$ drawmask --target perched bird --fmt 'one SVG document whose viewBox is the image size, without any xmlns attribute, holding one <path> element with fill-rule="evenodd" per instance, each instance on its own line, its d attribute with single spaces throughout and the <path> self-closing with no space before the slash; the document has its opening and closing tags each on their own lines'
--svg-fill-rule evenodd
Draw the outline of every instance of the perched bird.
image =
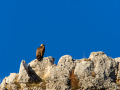
<svg viewBox="0 0 120 90">
<path fill-rule="evenodd" d="M 41 46 L 37 48 L 36 53 L 36 57 L 40 62 L 43 57 L 45 51 L 45 47 L 44 46 L 46 45 L 42 44 L 41 45 Z"/>
</svg>

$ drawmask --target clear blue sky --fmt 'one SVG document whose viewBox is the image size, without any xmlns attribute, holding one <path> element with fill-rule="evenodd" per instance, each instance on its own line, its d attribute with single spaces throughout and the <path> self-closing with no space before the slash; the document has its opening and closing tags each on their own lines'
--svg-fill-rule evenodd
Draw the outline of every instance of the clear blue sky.
<svg viewBox="0 0 120 90">
<path fill-rule="evenodd" d="M 25 60 L 27 64 L 36 58 L 36 50 L 42 43 L 46 45 L 46 49 L 44 57 L 46 57 L 51 56 L 55 58 L 55 63 L 57 64 L 60 57 L 67 54 L 72 56 L 74 60 L 75 59 L 80 59 L 84 57 L 84 53 L 86 58 L 88 58 L 91 52 L 96 51 L 103 51 L 109 56 L 113 58 L 118 57 L 120 57 L 120 4 L 120 0 L 0 0 L 0 79 L 3 79 L 5 76 L 9 76 L 11 72 L 12 73 L 18 73 L 19 71 L 20 64 L 22 60 Z"/>
</svg>

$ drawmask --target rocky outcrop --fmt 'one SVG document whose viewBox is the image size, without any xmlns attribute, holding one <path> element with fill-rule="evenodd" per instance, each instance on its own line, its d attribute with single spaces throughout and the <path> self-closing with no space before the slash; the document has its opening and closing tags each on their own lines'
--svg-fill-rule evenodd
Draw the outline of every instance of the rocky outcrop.
<svg viewBox="0 0 120 90">
<path fill-rule="evenodd" d="M 54 67 L 55 64 L 54 63 L 55 59 L 52 57 L 45 57 L 40 61 L 39 61 L 36 59 L 32 61 L 28 64 L 29 74 L 32 75 L 30 76 L 34 78 L 34 77 L 38 76 L 40 78 L 45 80 L 48 76 L 49 77 L 52 67 Z"/>
<path fill-rule="evenodd" d="M 2 82 L 0 86 L 0 90 L 5 89 L 6 81 L 6 77 L 5 77 Z"/>
<path fill-rule="evenodd" d="M 11 74 L 7 77 L 6 78 L 6 84 L 10 84 L 9 85 L 15 82 L 16 79 L 18 75 L 15 73 L 9 73 Z"/>
<path fill-rule="evenodd" d="M 69 75 L 70 71 L 74 68 L 74 63 L 72 57 L 68 55 L 64 55 L 66 56 L 62 56 L 59 61 L 57 66 L 54 66 L 51 71 L 50 75 L 47 79 L 46 82 L 47 80 L 46 89 L 49 90 L 69 90 L 70 88 Z"/>
<path fill-rule="evenodd" d="M 87 90 L 85 89 L 91 89 L 96 90 L 103 89 L 108 90 L 106 89 L 110 90 L 108 89 L 116 90 L 120 88 L 116 85 L 115 81 L 116 83 L 116 77 L 117 75 L 118 63 L 115 61 L 116 60 L 109 57 L 103 52 L 92 52 L 89 58 L 87 59 L 89 60 L 84 60 L 80 62 L 82 63 L 78 63 L 75 68 L 75 75 L 77 75 L 80 83 L 81 89 L 85 88 L 83 89 Z"/>
<path fill-rule="evenodd" d="M 30 78 L 30 77 L 28 73 L 28 67 L 25 61 L 23 59 L 20 65 L 19 75 L 18 80 L 19 83 L 24 83 L 29 82 Z"/>
<path fill-rule="evenodd" d="M 11 73 L 10 76 L 6 77 L 5 78 L 2 82 L 0 86 L 0 90 L 10 89 L 15 90 L 30 90 L 28 89 L 37 90 L 120 90 L 120 58 L 116 58 L 114 59 L 108 56 L 103 52 L 92 52 L 89 57 L 88 59 L 82 58 L 84 59 L 75 60 L 70 56 L 69 55 L 65 55 L 60 58 L 57 65 L 54 64 L 55 59 L 52 57 L 45 57 L 40 61 L 39 61 L 36 59 L 32 61 L 27 65 L 25 61 L 23 59 L 20 65 L 20 69 L 18 74 L 14 73 Z"/>
<path fill-rule="evenodd" d="M 1 84 L 0 89 L 1 90 L 6 90 L 6 86 L 7 88 L 11 87 L 11 89 L 16 90 L 17 90 L 17 85 L 15 85 L 15 83 L 18 77 L 18 74 L 14 73 L 10 73 L 10 75 L 9 76 L 4 78 Z"/>
</svg>

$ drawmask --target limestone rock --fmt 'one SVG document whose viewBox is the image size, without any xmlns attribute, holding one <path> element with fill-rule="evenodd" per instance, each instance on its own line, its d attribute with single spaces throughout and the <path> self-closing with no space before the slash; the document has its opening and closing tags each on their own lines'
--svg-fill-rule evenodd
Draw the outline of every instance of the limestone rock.
<svg viewBox="0 0 120 90">
<path fill-rule="evenodd" d="M 112 77 L 110 78 L 114 80 L 112 81 L 115 81 L 117 73 L 118 62 L 117 64 L 116 61 L 113 59 L 109 57 L 103 52 L 92 52 L 89 58 L 91 59 L 91 60 L 94 64 L 94 71 L 96 74 L 96 78 L 100 78 L 107 79 L 108 77 Z"/>
<path fill-rule="evenodd" d="M 82 90 L 96 90 L 103 89 L 107 90 L 108 89 L 115 90 L 119 89 L 119 88 L 115 82 L 116 80 L 117 71 L 118 63 L 113 59 L 109 57 L 103 52 L 92 52 L 88 60 L 89 61 L 82 60 L 79 64 L 78 62 L 75 68 L 75 72 L 74 73 L 78 76 L 79 80 L 79 84 L 80 84 Z"/>
<path fill-rule="evenodd" d="M 24 90 L 30 90 L 26 87 L 24 88 L 22 89 Z"/>
<path fill-rule="evenodd" d="M 6 82 L 6 78 L 8 77 L 5 77 L 2 82 L 0 86 L 0 89 L 3 90 L 1 89 L 5 88 Z"/>
<path fill-rule="evenodd" d="M 31 77 L 35 78 L 33 77 L 38 76 L 40 78 L 45 80 L 48 76 L 49 77 L 51 70 L 54 65 L 54 61 L 55 61 L 53 57 L 44 57 L 43 60 L 39 61 L 36 59 L 29 63 L 28 65 L 29 73 L 31 76 Z"/>
<path fill-rule="evenodd" d="M 114 58 L 116 62 L 120 62 L 120 57 L 116 58 Z"/>
<path fill-rule="evenodd" d="M 118 64 L 117 77 L 116 83 L 120 85 L 120 57 L 116 58 L 115 59 L 115 60 Z"/>
<path fill-rule="evenodd" d="M 18 80 L 19 83 L 25 83 L 29 82 L 30 78 L 29 74 L 28 73 L 28 67 L 25 61 L 23 59 L 20 65 L 19 75 Z"/>
<path fill-rule="evenodd" d="M 80 86 L 81 84 L 80 90 L 120 90 L 120 89 L 116 83 L 112 82 L 112 80 L 110 78 L 103 81 L 102 79 L 91 77 L 93 76 L 90 76 L 86 77 L 84 79 L 80 79 L 79 82 Z"/>
<path fill-rule="evenodd" d="M 118 63 L 117 76 L 117 82 L 119 82 L 120 83 L 120 57 L 113 59 L 117 62 L 115 63 Z M 120 84 L 119 84 L 119 85 L 120 85 Z"/>
<path fill-rule="evenodd" d="M 10 73 L 10 74 L 6 79 L 6 84 L 11 84 L 15 82 L 15 78 L 16 80 L 18 75 L 15 73 Z"/>
<path fill-rule="evenodd" d="M 88 59 L 83 59 L 73 60 L 73 58 L 71 56 L 67 55 L 62 56 L 59 60 L 57 65 L 54 64 L 55 59 L 52 57 L 45 57 L 40 61 L 39 61 L 36 59 L 32 61 L 27 65 L 25 61 L 23 59 L 20 66 L 19 74 L 12 73 L 8 76 L 10 77 L 5 77 L 0 86 L 0 90 L 7 90 L 5 89 L 11 87 L 12 90 L 29 90 L 29 89 L 36 90 L 72 90 L 73 88 L 72 84 L 71 83 L 72 81 L 75 82 L 75 79 L 77 83 L 74 85 L 78 86 L 77 85 L 81 87 L 74 88 L 74 90 L 120 90 L 120 57 L 112 59 L 114 58 L 109 57 L 103 52 L 92 52 L 89 57 Z M 71 71 L 72 71 L 73 77 L 72 79 Z M 16 80 L 17 78 L 17 82 L 15 83 L 14 83 Z"/>
<path fill-rule="evenodd" d="M 19 90 L 17 89 L 18 87 L 18 86 L 14 84 L 11 84 L 11 89 L 14 90 Z"/>
<path fill-rule="evenodd" d="M 1 89 L 5 89 L 7 85 L 7 87 L 12 87 L 14 83 L 18 76 L 18 74 L 14 73 L 10 73 L 10 75 L 9 76 L 4 78 L 0 86 L 1 86 L 0 89 L 1 90 Z"/>
<path fill-rule="evenodd" d="M 74 63 L 72 57 L 68 55 L 64 55 L 66 56 L 62 56 L 59 61 L 57 66 L 53 67 L 51 71 L 50 76 L 48 77 L 46 81 L 47 81 L 46 88 L 46 90 L 58 90 L 56 89 L 61 90 L 70 90 L 70 88 L 69 83 L 70 85 L 69 78 L 69 73 L 74 67 Z"/>
<path fill-rule="evenodd" d="M 77 75 L 79 79 L 82 78 L 86 77 L 91 76 L 94 69 L 94 65 L 92 61 L 84 61 L 84 58 L 83 61 L 82 61 L 79 63 L 77 63 L 74 71 L 75 75 Z"/>
</svg>

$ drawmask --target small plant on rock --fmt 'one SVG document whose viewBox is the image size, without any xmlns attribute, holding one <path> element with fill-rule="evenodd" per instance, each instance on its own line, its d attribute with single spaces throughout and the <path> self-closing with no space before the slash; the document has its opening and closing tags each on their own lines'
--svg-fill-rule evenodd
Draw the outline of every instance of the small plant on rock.
<svg viewBox="0 0 120 90">
<path fill-rule="evenodd" d="M 92 77 L 95 77 L 96 75 L 96 73 L 95 72 L 91 72 Z"/>
<path fill-rule="evenodd" d="M 120 79 L 117 79 L 116 81 L 116 85 L 117 83 L 120 87 Z"/>
<path fill-rule="evenodd" d="M 31 88 L 35 87 L 39 88 L 40 87 L 44 90 L 46 89 L 46 82 L 43 80 L 39 82 L 30 82 L 26 83 L 27 87 L 28 87 L 32 90 Z"/>
<path fill-rule="evenodd" d="M 18 80 L 18 75 L 17 75 L 13 84 L 17 85 L 17 89 L 21 89 L 20 83 L 18 83 L 17 78 Z"/>
<path fill-rule="evenodd" d="M 91 61 L 91 59 L 84 59 L 84 61 Z"/>
<path fill-rule="evenodd" d="M 77 77 L 74 73 L 74 69 L 72 69 L 70 73 L 69 79 L 70 77 L 70 82 L 72 89 L 72 90 L 76 90 L 80 88 L 79 81 L 77 78 Z"/>
</svg>

